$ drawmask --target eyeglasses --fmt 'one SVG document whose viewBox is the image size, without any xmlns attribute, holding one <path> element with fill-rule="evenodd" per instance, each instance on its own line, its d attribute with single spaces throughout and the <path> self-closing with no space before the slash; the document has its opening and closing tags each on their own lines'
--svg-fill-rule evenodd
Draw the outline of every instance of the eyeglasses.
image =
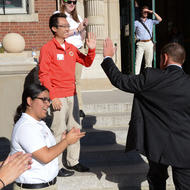
<svg viewBox="0 0 190 190">
<path fill-rule="evenodd" d="M 57 27 L 68 28 L 70 28 L 70 25 L 57 25 Z"/>
<path fill-rule="evenodd" d="M 39 99 L 43 101 L 43 103 L 51 103 L 51 99 L 46 97 L 36 97 L 33 99 Z"/>
<path fill-rule="evenodd" d="M 76 5 L 77 1 L 68 1 L 64 3 L 71 4 L 73 3 L 73 5 Z"/>
</svg>

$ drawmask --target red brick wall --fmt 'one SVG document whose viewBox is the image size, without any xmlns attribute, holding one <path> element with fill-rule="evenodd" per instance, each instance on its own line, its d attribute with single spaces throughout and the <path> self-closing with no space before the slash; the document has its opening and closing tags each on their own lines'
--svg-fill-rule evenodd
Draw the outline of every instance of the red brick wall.
<svg viewBox="0 0 190 190">
<path fill-rule="evenodd" d="M 31 50 L 32 47 L 36 47 L 38 51 L 46 42 L 52 38 L 52 34 L 49 28 L 49 18 L 56 9 L 56 0 L 35 0 L 35 12 L 38 13 L 39 22 L 13 22 L 7 23 L 9 22 L 4 23 L 0 23 L 0 41 L 2 41 L 2 40 L 5 35 L 6 34 L 11 32 L 18 33 L 24 37 L 26 43 L 25 50 Z"/>
</svg>

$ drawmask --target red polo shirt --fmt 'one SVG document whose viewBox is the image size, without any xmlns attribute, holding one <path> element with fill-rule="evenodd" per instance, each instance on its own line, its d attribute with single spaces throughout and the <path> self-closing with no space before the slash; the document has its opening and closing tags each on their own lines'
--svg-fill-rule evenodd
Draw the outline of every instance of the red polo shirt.
<svg viewBox="0 0 190 190">
<path fill-rule="evenodd" d="M 45 87 L 49 89 L 50 93 L 50 98 L 52 99 L 57 98 L 61 98 L 75 95 L 76 93 L 75 82 L 75 66 L 76 62 L 77 62 L 87 67 L 89 67 L 92 63 L 95 57 L 95 49 L 89 49 L 87 55 L 82 54 L 76 47 L 71 44 L 70 44 L 65 41 L 65 50 L 61 47 L 60 43 L 54 38 L 52 40 L 47 43 L 41 48 L 39 60 L 39 77 L 40 81 Z"/>
</svg>

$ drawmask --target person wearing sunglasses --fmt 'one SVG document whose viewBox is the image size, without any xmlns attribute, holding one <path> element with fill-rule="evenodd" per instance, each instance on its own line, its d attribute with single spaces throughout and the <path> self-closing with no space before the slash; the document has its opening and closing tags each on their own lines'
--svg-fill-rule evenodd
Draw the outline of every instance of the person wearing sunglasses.
<svg viewBox="0 0 190 190">
<path fill-rule="evenodd" d="M 67 133 L 63 133 L 57 144 L 55 139 L 52 133 L 43 120 L 46 117 L 48 108 L 50 105 L 49 91 L 44 86 L 37 84 L 32 84 L 25 87 L 22 96 L 22 102 L 20 106 L 18 106 L 14 119 L 15 124 L 13 130 L 11 140 L 11 154 L 14 154 L 16 152 L 21 152 L 28 153 L 32 154 L 32 162 L 30 170 L 27 170 L 16 179 L 14 186 L 14 190 L 27 189 L 37 189 L 56 190 L 56 178 L 58 174 L 58 157 L 67 147 L 67 146 L 77 142 L 79 139 L 85 135 L 85 133 L 74 127 Z"/>
<path fill-rule="evenodd" d="M 139 19 L 134 21 L 136 22 L 134 23 L 135 27 L 135 29 L 134 27 L 136 38 L 136 51 L 135 70 L 135 74 L 139 74 L 141 72 L 141 68 L 143 57 L 144 55 L 145 61 L 145 67 L 152 67 L 153 55 L 154 46 L 152 37 L 153 31 L 153 26 L 159 24 L 162 20 L 162 18 L 156 13 L 151 10 L 150 11 L 147 5 L 143 6 L 141 11 L 141 15 Z M 155 15 L 155 19 L 150 19 L 148 18 L 148 14 L 152 14 Z"/>
<path fill-rule="evenodd" d="M 51 108 L 51 114 L 53 118 L 51 128 L 54 132 L 57 143 L 61 137 L 62 131 L 70 131 L 73 126 L 74 126 L 80 129 L 81 128 L 80 123 L 78 102 L 75 83 L 75 66 L 77 62 L 87 67 L 91 66 L 95 57 L 96 39 L 95 35 L 92 33 L 88 33 L 87 37 L 86 42 L 88 49 L 88 53 L 86 55 L 79 51 L 77 47 L 71 44 L 66 41 L 70 28 L 70 24 L 68 22 L 64 13 L 56 13 L 51 16 L 49 20 L 49 26 L 54 36 L 53 39 L 46 43 L 41 49 L 39 59 L 39 79 L 42 85 L 49 89 L 50 93 L 50 97 L 52 101 Z M 80 142 L 79 142 L 67 147 L 66 159 L 66 163 L 63 164 L 67 169 L 74 170 L 80 172 L 85 172 L 90 171 L 88 167 L 84 166 L 79 162 L 80 150 Z M 58 176 L 63 177 L 69 176 L 68 175 L 63 168 L 62 158 L 60 154 L 59 159 L 59 172 Z"/>
<path fill-rule="evenodd" d="M 86 34 L 86 28 L 88 24 L 88 22 L 87 18 L 82 19 L 80 15 L 77 12 L 76 3 L 77 5 L 77 0 L 62 0 L 60 12 L 65 13 L 67 16 L 67 20 L 70 26 L 70 30 L 69 31 L 68 36 L 66 39 L 67 42 L 72 44 L 78 48 L 81 52 L 84 52 L 84 48 L 83 47 L 84 41 Z M 75 78 L 77 94 L 78 99 L 79 103 L 79 113 L 80 117 L 85 117 L 85 114 L 83 110 L 83 104 L 80 89 L 80 82 L 82 70 L 83 66 L 81 64 L 77 63 L 76 65 Z"/>
</svg>

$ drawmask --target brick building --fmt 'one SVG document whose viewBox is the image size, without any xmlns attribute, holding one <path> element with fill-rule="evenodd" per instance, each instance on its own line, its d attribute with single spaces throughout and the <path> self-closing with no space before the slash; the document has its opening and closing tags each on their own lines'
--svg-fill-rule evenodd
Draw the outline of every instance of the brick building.
<svg viewBox="0 0 190 190">
<path fill-rule="evenodd" d="M 49 29 L 48 23 L 50 15 L 56 10 L 56 0 L 31 0 L 27 1 L 22 1 L 26 3 L 28 2 L 28 11 L 26 7 L 26 11 L 25 9 L 26 14 L 20 13 L 14 13 L 14 11 L 11 13 L 7 12 L 12 8 L 5 8 L 5 15 L 0 15 L 0 41 L 3 41 L 2 40 L 5 35 L 6 34 L 10 32 L 18 33 L 24 37 L 26 45 L 24 50 L 31 50 L 32 47 L 36 47 L 39 50 L 43 44 L 52 38 L 52 34 L 50 30 Z M 20 12 L 24 11 L 25 10 L 20 10 Z M 2 10 L 0 13 L 3 14 Z M 26 13 L 28 12 L 29 14 Z"/>
<path fill-rule="evenodd" d="M 121 49 L 122 51 L 122 57 L 127 57 L 129 53 L 128 47 L 130 36 L 126 36 L 126 34 L 121 32 L 125 29 L 127 18 L 130 12 L 129 5 L 135 1 L 133 0 L 77 0 L 77 9 L 82 18 L 87 17 L 89 22 L 88 31 L 95 33 L 97 40 L 96 56 L 94 62 L 91 67 L 83 69 L 82 75 L 81 86 L 81 90 L 98 90 L 113 89 L 113 87 L 108 80 L 100 66 L 103 58 L 102 51 L 102 44 L 104 39 L 108 36 L 112 39 L 117 48 L 116 56 L 113 58 L 119 68 L 121 68 L 123 72 L 125 72 L 125 68 L 132 64 L 131 61 L 121 61 Z M 0 41 L 2 41 L 3 36 L 9 32 L 15 32 L 21 34 L 24 38 L 26 43 L 24 55 L 27 53 L 31 59 L 31 48 L 36 47 L 38 51 L 52 36 L 50 29 L 49 31 L 48 21 L 51 14 L 57 9 L 59 9 L 60 0 L 0 0 Z M 0 87 L 1 91 L 0 98 L 0 121 L 1 119 L 0 133 L 4 136 L 10 137 L 10 132 L 12 128 L 12 120 L 9 119 L 13 117 L 15 109 L 20 102 L 24 78 L 30 69 L 34 67 L 34 63 L 27 63 L 28 57 L 23 57 L 22 53 L 17 55 L 5 54 L 4 55 L 0 54 Z M 187 21 L 188 17 L 188 1 L 169 0 L 163 1 L 154 0 L 156 4 L 156 10 L 163 19 L 162 23 L 157 28 L 157 55 L 159 55 L 160 48 L 163 44 L 167 43 L 171 24 L 179 26 L 183 32 L 185 40 L 185 45 L 187 52 L 187 60 L 190 60 L 189 52 L 190 48 L 190 28 Z M 139 0 L 140 5 L 147 4 L 151 7 L 153 0 Z M 5 8 L 2 6 L 3 2 L 8 2 L 9 5 Z M 190 72 L 190 68 L 189 64 L 185 64 L 186 70 Z M 7 57 L 10 61 L 8 64 L 3 61 Z M 21 60 L 15 64 L 15 60 Z"/>
</svg>

